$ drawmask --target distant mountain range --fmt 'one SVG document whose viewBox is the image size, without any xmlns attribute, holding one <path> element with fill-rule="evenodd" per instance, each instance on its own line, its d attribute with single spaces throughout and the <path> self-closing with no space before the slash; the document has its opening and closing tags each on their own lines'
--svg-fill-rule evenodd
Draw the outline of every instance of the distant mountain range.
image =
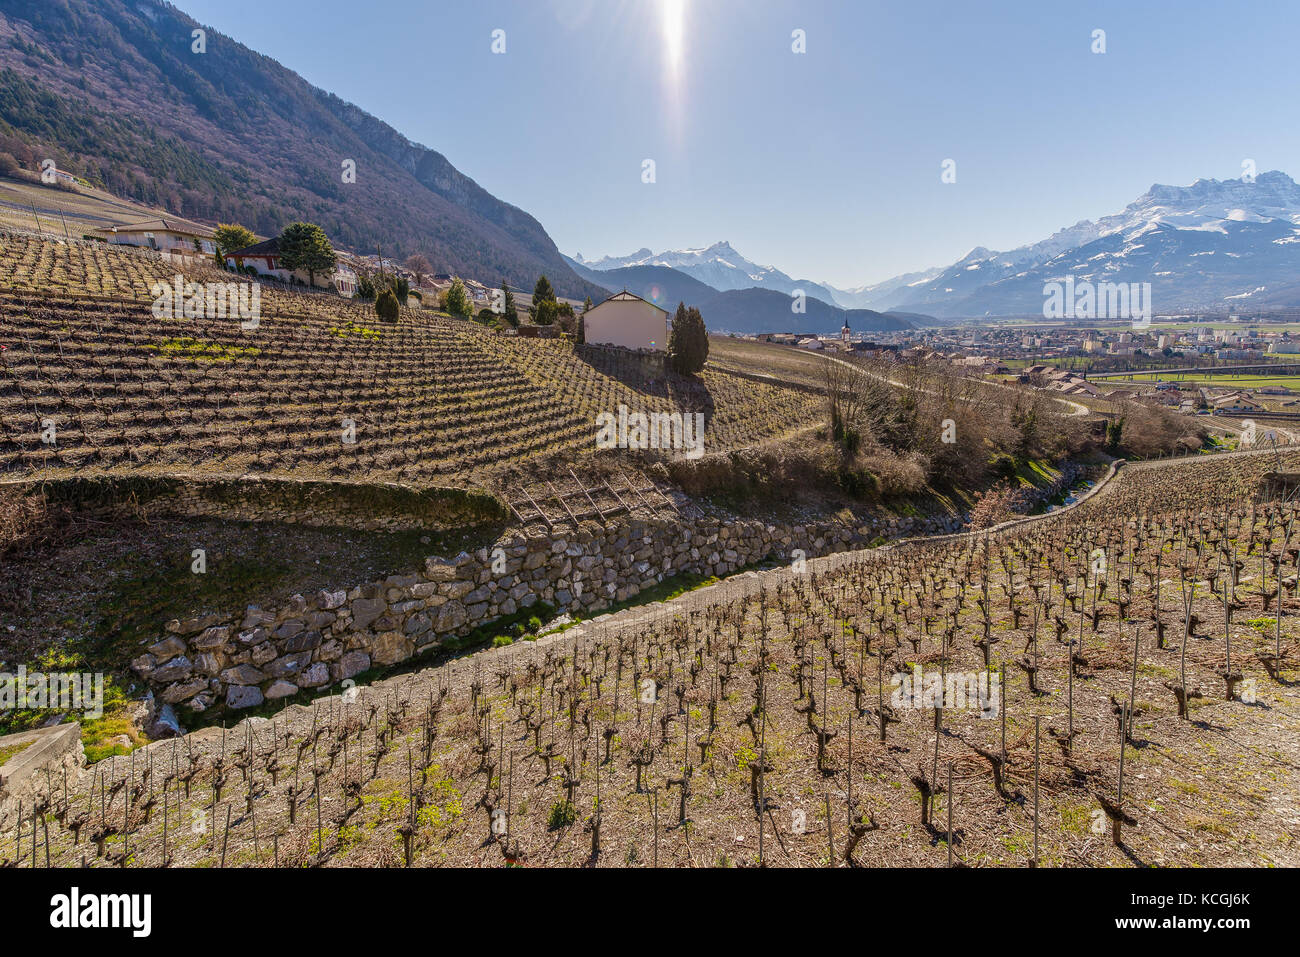
<svg viewBox="0 0 1300 957">
<path fill-rule="evenodd" d="M 1300 187 L 1287 175 L 1276 171 L 1259 174 L 1255 181 L 1201 179 L 1186 187 L 1156 185 L 1118 214 L 1076 224 L 1041 241 L 1006 252 L 976 248 L 952 265 L 868 296 L 875 307 L 906 308 L 939 316 L 1042 315 L 1044 284 L 1072 276 L 1076 282 L 1151 282 L 1154 311 L 1163 313 L 1209 310 L 1249 311 L 1257 307 L 1284 308 L 1300 306 Z"/>
<path fill-rule="evenodd" d="M 797 286 L 826 303 L 887 313 L 909 312 L 946 320 L 1002 315 L 1042 315 L 1045 284 L 1073 277 L 1076 282 L 1151 282 L 1153 308 L 1157 313 L 1300 308 L 1300 187 L 1282 171 L 1260 173 L 1253 181 L 1202 179 L 1185 188 L 1157 184 L 1119 213 L 1065 228 L 1038 242 L 1001 253 L 979 246 L 950 266 L 909 273 L 878 283 L 848 289 L 790 278 L 775 267 L 758 267 L 726 244 L 653 254 L 643 249 L 629 256 L 581 262 L 589 279 L 650 262 L 707 281 L 718 276 L 718 289 L 776 289 L 789 293 Z"/>
<path fill-rule="evenodd" d="M 0 0 L 0 148 L 30 165 L 50 156 L 63 168 L 127 198 L 203 221 L 238 221 L 265 236 L 300 218 L 320 224 L 338 245 L 397 258 L 424 252 L 436 271 L 467 276 L 494 285 L 504 279 L 529 290 L 543 272 L 562 296 L 602 298 L 605 290 L 573 273 L 540 223 L 524 211 L 494 197 L 433 150 L 414 143 L 374 116 L 310 84 L 287 68 L 210 29 L 204 53 L 191 50 L 197 22 L 161 0 Z M 355 182 L 344 181 L 344 161 L 355 161 Z M 359 63 L 375 51 L 358 51 Z"/>
<path fill-rule="evenodd" d="M 652 266 L 669 267 L 700 281 L 719 291 L 755 288 L 772 289 L 789 295 L 800 289 L 808 296 L 815 297 L 829 303 L 836 302 L 831 288 L 809 280 L 796 280 L 772 266 L 760 266 L 742 256 L 726 240 L 703 248 L 667 251 L 655 254 L 648 249 L 641 249 L 628 256 L 618 257 L 607 256 L 597 261 L 584 261 L 579 253 L 573 260 L 593 271 L 602 272 L 622 268 Z"/>
<path fill-rule="evenodd" d="M 846 310 L 806 293 L 802 312 L 794 312 L 795 298 L 789 293 L 775 289 L 751 288 L 718 290 L 677 268 L 658 264 L 618 266 L 597 270 L 576 260 L 569 261 L 579 275 L 613 290 L 625 289 L 670 311 L 679 303 L 699 307 L 710 331 L 749 334 L 760 332 L 784 332 L 827 335 L 837 334 L 847 321 L 853 332 L 878 332 L 912 328 L 915 324 L 927 322 L 928 316 L 887 314 L 861 309 Z"/>
<path fill-rule="evenodd" d="M 666 309 L 673 309 L 679 302 L 695 305 L 717 294 L 718 290 L 681 271 L 667 266 L 643 265 L 619 267 L 601 271 L 590 269 L 579 262 L 565 258 L 579 276 L 614 292 L 625 289 Z"/>
<path fill-rule="evenodd" d="M 765 332 L 783 332 L 814 335 L 836 335 L 847 322 L 853 333 L 872 333 L 912 329 L 917 323 L 912 320 L 926 321 L 929 317 L 911 316 L 860 309 L 846 310 L 809 296 L 804 303 L 805 312 L 795 313 L 792 309 L 792 296 L 770 289 L 752 288 L 720 292 L 698 305 L 710 331 L 750 334 Z"/>
</svg>

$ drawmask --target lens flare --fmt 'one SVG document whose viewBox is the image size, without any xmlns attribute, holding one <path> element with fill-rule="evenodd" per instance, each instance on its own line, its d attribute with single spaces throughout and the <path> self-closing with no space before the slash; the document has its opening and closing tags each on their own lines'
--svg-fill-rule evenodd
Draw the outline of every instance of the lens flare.
<svg viewBox="0 0 1300 957">
<path fill-rule="evenodd" d="M 686 0 L 662 0 L 662 20 L 665 50 L 670 75 L 675 79 L 680 72 L 684 52 Z"/>
</svg>

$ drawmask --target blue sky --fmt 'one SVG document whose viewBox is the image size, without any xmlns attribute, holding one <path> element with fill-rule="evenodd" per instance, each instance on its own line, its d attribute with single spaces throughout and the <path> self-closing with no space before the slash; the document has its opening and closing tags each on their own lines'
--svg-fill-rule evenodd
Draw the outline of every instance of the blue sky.
<svg viewBox="0 0 1300 957">
<path fill-rule="evenodd" d="M 1247 157 L 1264 170 L 1300 171 L 1300 64 L 1292 49 L 1300 28 L 1300 3 L 1030 1 L 1000 3 L 844 0 L 383 0 L 174 0 L 182 10 L 386 121 L 411 139 L 437 150 L 495 195 L 536 215 L 564 253 L 588 256 L 706 245 L 724 239 L 756 263 L 776 265 L 794 277 L 852 286 L 955 260 L 977 245 L 1003 250 L 1042 238 L 1058 228 L 1118 211 L 1156 182 L 1185 185 L 1200 177 L 1237 177 Z M 1091 53 L 1093 29 L 1106 30 L 1106 54 Z M 506 30 L 506 54 L 491 53 L 494 29 Z M 956 160 L 956 183 L 941 183 L 942 162 Z M 794 29 L 806 31 L 806 54 L 791 52 Z M 656 163 L 656 183 L 640 181 L 645 158 Z"/>
</svg>

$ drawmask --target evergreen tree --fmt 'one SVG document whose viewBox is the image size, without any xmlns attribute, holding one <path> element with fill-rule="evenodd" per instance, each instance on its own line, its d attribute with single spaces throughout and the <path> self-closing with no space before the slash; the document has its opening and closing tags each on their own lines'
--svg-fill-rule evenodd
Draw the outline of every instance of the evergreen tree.
<svg viewBox="0 0 1300 957">
<path fill-rule="evenodd" d="M 290 272 L 300 269 L 307 270 L 310 282 L 313 286 L 316 274 L 332 271 L 337 261 L 337 257 L 324 231 L 318 225 L 296 221 L 285 228 L 280 237 L 280 258 L 282 267 Z"/>
<path fill-rule="evenodd" d="M 376 296 L 375 309 L 378 316 L 388 322 L 396 322 L 399 314 L 399 306 L 397 298 L 391 289 L 385 288 Z"/>
<path fill-rule="evenodd" d="M 699 310 L 694 307 L 686 308 L 684 303 L 680 303 L 672 320 L 668 346 L 669 358 L 675 370 L 683 375 L 692 375 L 702 370 L 707 359 L 709 348 L 706 328 Z"/>
<path fill-rule="evenodd" d="M 540 325 L 550 325 L 555 322 L 556 314 L 555 310 L 556 298 L 552 285 L 545 275 L 541 275 L 535 286 L 532 303 L 529 312 L 534 322 Z M 550 308 L 545 307 L 546 302 L 550 304 Z"/>
<path fill-rule="evenodd" d="M 553 299 L 544 299 L 535 302 L 532 310 L 534 322 L 538 325 L 549 326 L 555 324 L 558 314 L 557 302 Z"/>
</svg>

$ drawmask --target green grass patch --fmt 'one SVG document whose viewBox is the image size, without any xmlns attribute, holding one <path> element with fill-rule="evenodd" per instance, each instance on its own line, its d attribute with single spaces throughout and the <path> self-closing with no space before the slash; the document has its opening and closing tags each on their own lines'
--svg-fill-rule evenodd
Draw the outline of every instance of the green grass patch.
<svg viewBox="0 0 1300 957">
<path fill-rule="evenodd" d="M 254 356 L 260 354 L 260 349 L 252 346 L 243 347 L 233 346 L 187 337 L 164 340 L 161 344 L 146 344 L 145 348 L 168 357 L 190 359 L 199 362 L 228 362 L 244 356 Z"/>
<path fill-rule="evenodd" d="M 29 741 L 22 743 L 0 748 L 0 767 L 12 758 L 29 747 L 35 742 Z"/>
</svg>

